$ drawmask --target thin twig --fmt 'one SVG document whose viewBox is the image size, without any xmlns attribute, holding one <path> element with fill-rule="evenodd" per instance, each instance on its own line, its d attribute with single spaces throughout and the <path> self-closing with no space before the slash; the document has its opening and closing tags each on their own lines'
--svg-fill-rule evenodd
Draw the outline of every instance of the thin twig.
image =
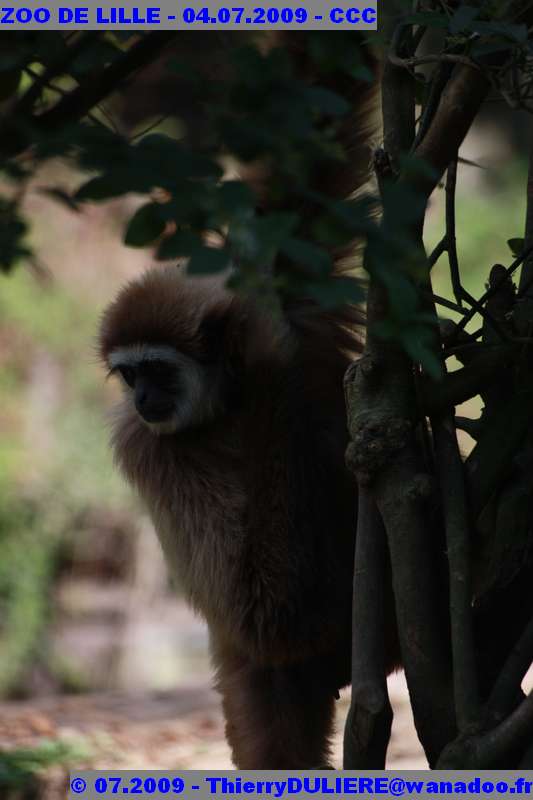
<svg viewBox="0 0 533 800">
<path fill-rule="evenodd" d="M 103 70 L 98 80 L 77 87 L 50 109 L 26 121 L 34 137 L 46 134 L 84 117 L 107 96 L 118 88 L 125 79 L 157 58 L 163 49 L 171 43 L 179 34 L 174 31 L 155 31 L 146 34 L 130 48 Z M 0 126 L 0 151 L 4 157 L 12 157 L 26 150 L 31 141 L 25 127 L 21 126 L 20 111 L 25 113 L 30 110 L 20 106 L 23 99 L 17 105 L 17 113 L 13 112 Z"/>
<path fill-rule="evenodd" d="M 111 126 L 112 130 L 118 135 L 121 135 L 121 132 L 115 120 L 110 112 L 108 111 L 103 103 L 101 103 L 96 106 L 96 108 L 107 120 Z"/>
<path fill-rule="evenodd" d="M 533 279 L 533 129 L 530 134 L 529 162 L 526 193 L 525 248 L 529 246 L 532 257 L 525 257 L 519 281 L 519 295 L 522 301 L 517 309 L 516 316 L 516 320 L 517 326 L 521 333 L 525 333 L 533 318 L 533 296 L 530 290 Z"/>
<path fill-rule="evenodd" d="M 447 308 L 459 314 L 463 315 L 467 313 L 464 307 L 460 306 L 452 301 L 448 300 L 448 299 L 434 293 L 430 296 L 432 296 L 433 301 L 437 304 Z M 425 290 L 423 294 L 427 294 Z"/>
<path fill-rule="evenodd" d="M 465 432 L 475 440 L 478 439 L 482 429 L 482 422 L 478 419 L 473 419 L 460 416 L 455 416 L 455 426 L 456 428 Z"/>
<path fill-rule="evenodd" d="M 55 85 L 56 84 L 49 83 L 44 87 L 62 97 L 68 96 L 69 92 Z M 91 112 L 87 114 L 87 118 L 97 125 L 100 126 L 105 127 L 101 121 Z M 28 67 L 25 67 L 24 70 L 28 75 L 34 79 L 41 77 L 35 71 Z"/>
<path fill-rule="evenodd" d="M 447 249 L 447 238 L 445 235 L 439 242 L 434 249 L 430 255 L 428 259 L 428 264 L 430 269 L 433 267 L 440 257 Z"/>
<path fill-rule="evenodd" d="M 523 251 L 511 264 L 502 275 L 501 279 L 497 281 L 476 301 L 476 305 L 472 307 L 468 313 L 459 322 L 457 328 L 457 333 L 464 328 L 476 313 L 481 313 L 478 308 L 485 304 L 487 300 L 499 291 L 505 283 L 514 273 L 522 263 L 533 251 L 533 243 Z M 523 286 L 516 297 L 522 296 L 526 290 Z M 528 286 L 533 285 L 533 280 Z"/>
<path fill-rule="evenodd" d="M 64 73 L 69 65 L 88 47 L 97 41 L 101 34 L 97 32 L 88 32 L 80 37 L 73 46 L 69 48 L 56 59 L 55 58 L 43 72 L 33 83 L 17 102 L 12 111 L 13 116 L 27 113 L 31 109 L 45 87 L 49 85 L 53 78 Z"/>
<path fill-rule="evenodd" d="M 400 55 L 401 44 L 404 33 L 405 27 L 411 25 L 411 23 L 402 23 L 397 26 L 392 37 L 388 56 L 388 60 L 394 65 L 398 67 L 410 69 L 428 63 L 446 63 L 455 65 L 458 64 L 469 67 L 479 72 L 483 71 L 480 65 L 468 57 L 463 55 L 446 53 L 438 54 L 429 54 L 421 56 L 404 56 Z M 412 49 L 416 53 L 416 47 Z"/>
<path fill-rule="evenodd" d="M 421 379 L 419 392 L 422 411 L 425 415 L 436 416 L 444 414 L 452 408 L 478 394 L 498 380 L 498 371 L 512 362 L 514 349 L 506 345 L 474 345 L 474 352 L 465 367 L 446 374 L 442 380 L 437 383 L 425 376 Z"/>
<path fill-rule="evenodd" d="M 408 68 L 414 68 L 425 64 L 434 63 L 440 63 L 460 64 L 483 73 L 482 67 L 468 57 L 459 55 L 447 54 L 429 54 L 425 56 L 406 58 L 402 58 L 391 52 L 388 57 L 391 62 L 396 66 Z"/>
<path fill-rule="evenodd" d="M 489 169 L 484 165 L 469 159 L 459 156 L 458 159 L 458 163 L 463 164 L 461 165 L 469 166 L 484 170 L 485 170 Z"/>
<path fill-rule="evenodd" d="M 447 170 L 446 187 L 445 186 L 446 197 L 445 209 L 446 221 L 446 238 L 448 258 L 451 279 L 454 295 L 459 306 L 462 306 L 463 294 L 463 288 L 461 284 L 457 251 L 456 238 L 455 207 L 455 197 L 457 173 L 457 153 L 455 157 L 450 163 Z"/>
<path fill-rule="evenodd" d="M 500 338 L 505 342 L 509 338 L 507 333 L 489 311 L 485 308 L 469 293 L 462 286 L 460 275 L 456 241 L 455 197 L 457 173 L 457 153 L 455 157 L 450 163 L 447 170 L 446 189 L 446 203 L 445 207 L 446 219 L 446 241 L 452 286 L 458 305 L 461 306 L 463 299 L 476 309 Z"/>
<path fill-rule="evenodd" d="M 170 116 L 167 114 L 165 114 L 147 126 L 139 132 L 130 137 L 130 142 L 133 142 L 144 136 L 156 128 L 166 120 Z"/>
<path fill-rule="evenodd" d="M 436 69 L 432 78 L 429 95 L 423 110 L 415 139 L 412 146 L 412 151 L 414 152 L 423 139 L 430 126 L 439 103 L 443 90 L 451 75 L 453 67 L 449 64 L 442 64 Z"/>
<path fill-rule="evenodd" d="M 510 338 L 507 332 L 503 329 L 499 323 L 487 309 L 482 305 L 482 301 L 475 298 L 462 287 L 462 295 L 471 307 L 471 312 L 477 313 L 483 318 L 496 334 L 501 341 L 508 342 Z M 468 314 L 466 314 L 458 323 L 458 329 L 464 327 Z"/>
<path fill-rule="evenodd" d="M 421 24 L 416 30 L 413 35 L 412 46 L 412 50 L 415 55 L 427 31 L 427 27 Z"/>
<path fill-rule="evenodd" d="M 47 83 L 46 85 L 43 85 L 42 90 L 47 89 L 63 97 L 67 95 L 68 91 L 51 83 Z M 29 66 L 25 66 L 24 71 L 33 81 L 37 81 L 41 79 L 41 75 Z"/>
</svg>

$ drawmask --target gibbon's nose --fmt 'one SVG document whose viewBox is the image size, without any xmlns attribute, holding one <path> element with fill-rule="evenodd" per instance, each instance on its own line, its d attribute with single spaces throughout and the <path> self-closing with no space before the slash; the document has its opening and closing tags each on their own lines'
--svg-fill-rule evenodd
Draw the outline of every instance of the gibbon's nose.
<svg viewBox="0 0 533 800">
<path fill-rule="evenodd" d="M 145 421 L 153 423 L 165 421 L 171 416 L 174 407 L 172 402 L 165 398 L 160 397 L 156 392 L 152 393 L 145 387 L 140 387 L 136 388 L 135 397 L 135 405 L 138 412 Z"/>
</svg>

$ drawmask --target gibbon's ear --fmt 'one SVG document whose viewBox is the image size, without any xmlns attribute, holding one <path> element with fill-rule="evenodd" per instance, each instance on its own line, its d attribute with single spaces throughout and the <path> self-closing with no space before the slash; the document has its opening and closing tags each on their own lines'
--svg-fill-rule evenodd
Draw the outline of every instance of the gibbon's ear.
<svg viewBox="0 0 533 800">
<path fill-rule="evenodd" d="M 235 372 L 243 361 L 246 344 L 246 330 L 247 316 L 244 310 L 232 307 L 211 311 L 204 319 L 198 328 L 206 358 L 210 362 L 218 362 L 223 361 L 228 371 Z"/>
</svg>

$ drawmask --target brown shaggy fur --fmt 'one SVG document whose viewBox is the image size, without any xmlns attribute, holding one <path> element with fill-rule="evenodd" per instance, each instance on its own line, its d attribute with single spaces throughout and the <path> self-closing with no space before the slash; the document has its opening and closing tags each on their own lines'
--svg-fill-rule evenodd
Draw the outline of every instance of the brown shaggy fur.
<svg viewBox="0 0 533 800">
<path fill-rule="evenodd" d="M 334 694 L 349 681 L 352 574 L 357 491 L 343 461 L 347 440 L 342 379 L 350 358 L 343 350 L 350 343 L 354 351 L 358 344 L 341 321 L 312 309 L 292 324 L 271 318 L 249 301 L 233 297 L 211 282 L 182 278 L 177 269 L 154 270 L 124 289 L 105 314 L 101 329 L 101 354 L 105 360 L 115 348 L 137 343 L 169 344 L 198 360 L 219 358 L 219 367 L 230 377 L 231 389 L 224 412 L 210 424 L 167 436 L 154 436 L 130 405 L 122 406 L 114 422 L 113 445 L 118 465 L 148 504 L 168 559 L 194 605 L 207 619 L 236 764 L 240 767 L 269 768 L 316 766 L 326 763 Z"/>
<path fill-rule="evenodd" d="M 135 344 L 170 345 L 204 366 L 217 396 L 217 414 L 206 423 L 158 437 L 145 426 L 132 405 L 125 402 L 116 416 L 112 442 L 118 466 L 147 503 L 169 563 L 194 606 L 209 624 L 212 651 L 235 764 L 242 769 L 313 768 L 327 765 L 335 695 L 350 680 L 352 580 L 357 492 L 343 459 L 348 440 L 343 392 L 343 375 L 359 346 L 354 330 L 361 320 L 351 307 L 326 314 L 310 302 L 301 302 L 278 320 L 249 299 L 233 296 L 214 281 L 182 278 L 177 269 L 151 271 L 125 288 L 103 316 L 99 346 L 105 362 L 114 349 Z M 339 197 L 359 188 L 368 158 L 361 145 L 367 122 L 359 112 L 367 107 L 368 87 L 355 83 L 350 89 L 360 104 L 343 129 L 351 162 L 338 169 Z M 331 170 L 317 171 L 317 187 L 335 195 Z M 262 204 L 268 205 L 268 196 L 262 192 Z"/>
</svg>

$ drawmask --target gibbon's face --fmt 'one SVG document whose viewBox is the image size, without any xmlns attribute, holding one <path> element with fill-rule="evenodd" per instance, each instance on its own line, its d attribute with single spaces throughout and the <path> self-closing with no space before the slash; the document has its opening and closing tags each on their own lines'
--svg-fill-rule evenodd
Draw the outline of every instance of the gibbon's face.
<svg viewBox="0 0 533 800">
<path fill-rule="evenodd" d="M 215 411 L 211 398 L 209 372 L 207 367 L 168 345 L 146 345 L 123 346 L 112 350 L 108 358 L 111 373 L 120 377 L 126 397 L 134 407 L 141 420 L 155 435 L 168 435 L 201 424 L 213 418 Z"/>
<path fill-rule="evenodd" d="M 121 380 L 125 401 L 117 410 L 120 419 L 125 411 L 130 420 L 132 413 L 155 435 L 172 434 L 207 425 L 227 412 L 233 379 L 228 368 L 227 346 L 236 312 L 234 298 L 227 293 L 218 281 L 184 277 L 176 267 L 151 269 L 121 289 L 113 302 L 105 309 L 100 325 L 98 340 L 99 356 L 109 371 Z"/>
</svg>

